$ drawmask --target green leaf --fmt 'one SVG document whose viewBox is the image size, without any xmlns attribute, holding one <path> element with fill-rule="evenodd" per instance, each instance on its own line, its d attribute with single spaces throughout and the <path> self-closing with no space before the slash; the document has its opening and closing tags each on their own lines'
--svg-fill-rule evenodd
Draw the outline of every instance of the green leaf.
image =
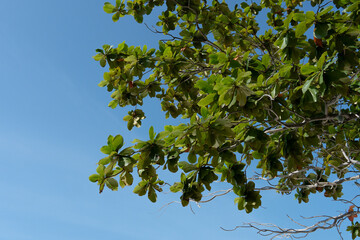
<svg viewBox="0 0 360 240">
<path fill-rule="evenodd" d="M 320 19 L 321 16 L 327 13 L 332 10 L 333 6 L 331 6 L 331 5 L 323 9 L 317 14 L 317 18 Z"/>
<path fill-rule="evenodd" d="M 312 23 L 315 19 L 315 13 L 312 11 L 307 11 L 305 15 L 306 15 L 306 20 L 308 23 Z"/>
<path fill-rule="evenodd" d="M 105 154 L 109 154 L 108 155 L 112 152 L 112 150 L 110 146 L 104 146 L 102 147 L 101 147 L 100 151 Z"/>
<path fill-rule="evenodd" d="M 232 60 L 231 59 L 229 67 L 230 66 L 232 68 L 240 68 L 241 66 L 241 65 L 238 61 Z"/>
<path fill-rule="evenodd" d="M 175 183 L 170 187 L 170 191 L 173 192 L 178 192 L 182 190 L 183 188 L 183 184 L 181 182 L 177 182 Z"/>
<path fill-rule="evenodd" d="M 219 63 L 224 63 L 228 61 L 228 58 L 226 54 L 222 52 L 220 52 L 216 55 L 218 56 Z"/>
<path fill-rule="evenodd" d="M 109 135 L 107 139 L 107 143 L 110 147 L 112 143 L 113 142 L 113 138 L 115 138 L 111 135 Z"/>
<path fill-rule="evenodd" d="M 317 67 L 314 66 L 309 64 L 305 64 L 307 65 L 303 65 L 300 70 L 300 73 L 304 75 L 309 75 L 318 70 Z"/>
<path fill-rule="evenodd" d="M 110 3 L 109 2 L 105 2 L 103 8 L 106 13 L 113 13 L 115 10 L 115 6 L 114 6 Z"/>
<path fill-rule="evenodd" d="M 213 86 L 211 85 L 210 80 L 211 79 L 215 79 L 214 78 L 212 74 L 212 78 L 210 77 L 211 78 L 208 81 L 200 80 L 197 81 L 195 85 L 195 87 L 201 90 L 206 93 L 209 93 L 214 92 Z"/>
<path fill-rule="evenodd" d="M 252 73 L 251 71 L 247 71 L 245 72 L 239 72 L 237 76 L 237 80 L 240 81 L 249 79 L 251 77 Z"/>
<path fill-rule="evenodd" d="M 133 121 L 129 121 L 127 125 L 127 127 L 129 131 L 132 130 L 133 126 L 134 126 L 134 122 Z"/>
<path fill-rule="evenodd" d="M 108 104 L 108 108 L 109 107 L 113 109 L 116 108 L 117 104 L 118 106 L 118 101 L 117 100 L 113 100 Z"/>
<path fill-rule="evenodd" d="M 240 198 L 236 198 L 235 200 L 238 205 L 238 210 L 243 210 L 245 208 L 246 204 L 245 198 L 241 197 Z"/>
<path fill-rule="evenodd" d="M 330 125 L 329 127 L 328 125 L 328 130 L 330 134 L 335 134 L 336 132 L 336 128 L 334 126 Z"/>
<path fill-rule="evenodd" d="M 151 126 L 149 130 L 149 134 L 150 140 L 154 140 L 155 136 L 155 134 L 153 126 Z"/>
<path fill-rule="evenodd" d="M 137 60 L 136 56 L 132 55 L 129 56 L 124 59 L 124 61 L 132 63 L 137 62 Z"/>
<path fill-rule="evenodd" d="M 309 92 L 310 92 L 313 98 L 314 102 L 317 102 L 317 90 L 314 88 L 309 88 Z"/>
<path fill-rule="evenodd" d="M 100 160 L 99 160 L 98 164 L 105 165 L 106 165 L 110 163 L 110 156 L 106 156 L 108 157 L 103 158 Z"/>
<path fill-rule="evenodd" d="M 271 92 L 272 99 L 273 98 L 277 97 L 278 93 L 279 95 L 280 90 L 279 89 L 279 85 L 277 84 L 276 83 Z"/>
<path fill-rule="evenodd" d="M 103 58 L 104 58 L 104 54 L 102 53 L 100 53 L 94 56 L 93 57 L 94 60 L 99 61 Z"/>
<path fill-rule="evenodd" d="M 198 106 L 203 107 L 204 107 L 210 104 L 214 101 L 217 94 L 218 93 L 210 93 L 212 94 L 208 94 L 205 98 L 203 98 L 198 102 Z"/>
<path fill-rule="evenodd" d="M 97 182 L 100 176 L 97 174 L 93 174 L 89 176 L 89 180 L 92 182 Z"/>
<path fill-rule="evenodd" d="M 326 59 L 327 54 L 326 50 L 321 56 L 317 62 L 317 67 L 318 69 L 322 69 Z"/>
<path fill-rule="evenodd" d="M 292 71 L 293 66 L 289 64 L 290 65 L 286 65 L 282 66 L 280 70 L 279 71 L 280 76 L 285 78 L 289 78 L 291 74 L 291 69 Z"/>
<path fill-rule="evenodd" d="M 326 166 L 325 171 L 325 175 L 329 176 L 331 172 L 331 170 L 329 166 Z"/>
<path fill-rule="evenodd" d="M 296 27 L 295 33 L 295 37 L 299 38 L 301 36 L 306 32 L 308 28 L 308 24 L 305 22 L 300 22 Z"/>
<path fill-rule="evenodd" d="M 119 19 L 121 15 L 120 12 L 115 12 L 117 13 L 113 14 L 112 18 L 113 22 L 117 22 Z"/>
<path fill-rule="evenodd" d="M 105 175 L 104 174 L 105 166 L 100 164 L 99 165 L 96 170 L 97 173 L 101 176 Z"/>
<path fill-rule="evenodd" d="M 305 93 L 309 88 L 313 80 L 314 79 L 310 79 L 306 81 L 302 88 L 302 92 Z"/>
<path fill-rule="evenodd" d="M 107 177 L 112 175 L 113 173 L 113 169 L 116 163 L 117 162 L 114 161 L 110 162 L 110 164 L 108 166 L 107 165 L 104 171 L 104 176 L 108 176 Z"/>
<path fill-rule="evenodd" d="M 209 116 L 209 112 L 207 108 L 203 107 L 201 107 L 201 115 L 203 118 L 207 118 Z"/>
<path fill-rule="evenodd" d="M 164 52 L 163 55 L 165 58 L 172 58 L 172 54 L 171 47 L 167 47 Z"/>
<path fill-rule="evenodd" d="M 138 23 L 142 23 L 143 21 L 143 15 L 137 14 L 136 15 L 135 13 L 134 18 Z"/>
<path fill-rule="evenodd" d="M 286 36 L 285 36 L 282 41 L 282 43 L 280 47 L 280 49 L 284 49 L 288 46 L 289 38 Z"/>
<path fill-rule="evenodd" d="M 253 94 L 253 93 L 248 87 L 244 86 L 240 86 L 237 90 L 236 100 L 238 101 L 238 105 L 241 107 L 243 107 L 245 106 L 247 101 L 247 97 Z"/>
<path fill-rule="evenodd" d="M 146 194 L 147 190 L 148 183 L 146 181 L 143 181 L 139 182 L 137 186 L 134 188 L 133 192 L 139 195 L 140 196 L 142 196 Z"/>
<path fill-rule="evenodd" d="M 107 81 L 103 81 L 105 80 L 101 81 L 98 85 L 100 87 L 105 87 L 107 85 Z"/>
<path fill-rule="evenodd" d="M 157 198 L 157 195 L 154 189 L 155 188 L 150 187 L 148 191 L 148 197 L 151 202 L 156 202 Z"/>
<path fill-rule="evenodd" d="M 291 21 L 294 17 L 294 15 L 295 15 L 293 11 L 289 14 L 288 15 L 284 21 L 284 26 L 287 30 L 288 29 Z"/>
<path fill-rule="evenodd" d="M 302 22 L 305 21 L 306 17 L 306 16 L 305 14 L 301 12 L 298 12 L 294 14 L 293 20 L 296 21 Z"/>
<path fill-rule="evenodd" d="M 270 64 L 271 59 L 269 54 L 264 54 L 262 58 L 262 62 L 266 68 L 268 68 Z"/>
<path fill-rule="evenodd" d="M 113 149 L 112 150 L 117 152 L 123 145 L 123 137 L 120 135 L 118 135 L 114 137 L 112 144 Z"/>
<path fill-rule="evenodd" d="M 217 54 L 210 54 L 209 57 L 209 63 L 212 64 L 218 64 L 219 63 L 218 56 Z"/>
<path fill-rule="evenodd" d="M 236 100 L 237 98 L 240 107 L 244 107 L 246 104 L 247 100 L 247 96 L 244 94 L 239 90 L 237 95 L 236 96 Z"/>
<path fill-rule="evenodd" d="M 133 184 L 133 176 L 128 172 L 126 172 L 125 177 L 125 183 L 128 187 L 129 186 Z"/>
<path fill-rule="evenodd" d="M 103 48 L 105 51 L 106 52 L 107 52 L 113 47 L 111 45 L 105 44 L 104 43 Z"/>
<path fill-rule="evenodd" d="M 133 151 L 132 147 L 128 147 L 128 148 L 123 149 L 119 154 L 123 156 L 129 156 L 133 154 L 134 153 L 134 149 Z"/>
<path fill-rule="evenodd" d="M 125 121 L 129 121 L 133 119 L 133 117 L 129 115 L 127 115 L 122 119 Z"/>
</svg>

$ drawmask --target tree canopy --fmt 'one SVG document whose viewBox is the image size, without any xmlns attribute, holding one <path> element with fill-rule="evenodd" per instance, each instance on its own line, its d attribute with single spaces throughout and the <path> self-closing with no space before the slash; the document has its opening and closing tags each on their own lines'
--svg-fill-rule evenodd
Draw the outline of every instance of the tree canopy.
<svg viewBox="0 0 360 240">
<path fill-rule="evenodd" d="M 157 98 L 167 118 L 183 118 L 183 124 L 164 126 L 164 131 L 155 134 L 153 127 L 149 128 L 149 138 L 141 140 L 136 139 L 133 146 L 125 148 L 122 135 L 109 136 L 107 144 L 100 149 L 107 156 L 99 161 L 96 173 L 90 176 L 90 181 L 99 183 L 101 193 L 105 186 L 113 190 L 135 184 L 134 192 L 140 196 L 147 195 L 150 201 L 156 202 L 158 193 L 169 183 L 172 192 L 181 192 L 181 205 L 187 206 L 190 201 L 201 202 L 205 193 L 210 191 L 215 181 L 227 182 L 234 194 L 238 209 L 249 213 L 261 206 L 261 192 L 267 190 L 273 190 L 283 194 L 294 194 L 299 203 L 308 202 L 310 194 L 322 193 L 324 197 L 338 199 L 342 196 L 343 184 L 360 180 L 360 105 L 360 68 L 359 64 L 360 4 L 359 0 L 336 0 L 332 1 L 314 0 L 267 0 L 235 3 L 203 0 L 117 0 L 113 3 L 105 2 L 104 11 L 112 15 L 112 21 L 118 21 L 122 16 L 131 15 L 139 23 L 156 8 L 162 9 L 157 26 L 149 29 L 156 34 L 163 34 L 167 39 L 160 41 L 157 49 L 129 46 L 124 42 L 115 47 L 105 44 L 93 58 L 109 68 L 99 86 L 107 88 L 113 99 L 109 104 L 110 108 L 135 106 L 124 118 L 130 131 L 135 126 L 139 128 L 147 115 L 141 107 L 148 98 Z M 301 232 L 283 228 L 267 229 L 258 229 L 260 233 L 286 234 L 307 233 L 336 226 L 346 219 L 353 239 L 360 235 L 360 224 L 354 219 L 360 208 L 350 196 L 341 200 L 350 206 L 350 210 L 333 218 L 326 218 L 317 225 L 310 226 Z M 161 175 L 163 168 L 179 178 L 176 182 L 170 182 Z M 260 174 L 250 173 L 250 167 L 259 168 Z M 138 175 L 139 182 L 134 183 L 134 174 Z"/>
</svg>

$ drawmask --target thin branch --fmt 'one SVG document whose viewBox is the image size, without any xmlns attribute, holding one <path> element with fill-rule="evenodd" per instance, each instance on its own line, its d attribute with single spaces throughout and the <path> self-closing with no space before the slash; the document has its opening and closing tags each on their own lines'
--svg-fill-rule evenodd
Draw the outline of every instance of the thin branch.
<svg viewBox="0 0 360 240">
<path fill-rule="evenodd" d="M 339 115 L 333 115 L 329 116 L 325 116 L 325 117 L 311 119 L 305 120 L 301 123 L 293 124 L 287 124 L 283 122 L 280 123 L 286 127 L 287 128 L 279 128 L 267 130 L 266 129 L 265 133 L 273 133 L 286 130 L 289 129 L 295 129 L 303 127 L 307 124 L 309 123 L 323 121 L 334 121 L 334 120 L 338 121 L 338 119 Z M 344 121 L 341 122 L 344 123 L 352 120 L 359 119 L 359 116 L 356 114 L 343 114 L 339 116 L 345 117 L 344 118 Z"/>
<path fill-rule="evenodd" d="M 301 189 L 310 189 L 320 187 L 332 186 L 333 187 L 337 186 L 345 182 L 352 181 L 360 179 L 360 175 L 356 175 L 351 177 L 338 179 L 332 182 L 316 182 L 315 184 L 305 185 L 295 185 L 292 187 L 288 189 L 281 189 L 278 187 L 267 186 L 258 188 L 256 188 L 254 189 L 258 191 L 271 190 L 275 190 L 281 192 L 291 192 L 296 189 L 298 188 Z"/>
<path fill-rule="evenodd" d="M 227 231 L 233 231 L 239 228 L 253 228 L 257 230 L 259 235 L 268 236 L 273 235 L 272 239 L 281 236 L 288 236 L 292 237 L 295 235 L 303 234 L 306 236 L 300 236 L 299 238 L 307 236 L 308 234 L 316 231 L 320 229 L 324 230 L 326 229 L 330 229 L 337 226 L 348 217 L 357 215 L 360 211 L 354 211 L 350 212 L 346 212 L 335 216 L 315 216 L 311 218 L 324 218 L 323 220 L 319 221 L 314 224 L 310 226 L 306 226 L 298 223 L 294 221 L 296 223 L 304 227 L 299 229 L 289 228 L 283 228 L 274 224 L 268 224 L 252 222 L 250 223 L 246 223 L 240 226 L 237 226 L 232 229 L 226 229 L 221 227 L 222 230 Z"/>
<path fill-rule="evenodd" d="M 209 195 L 213 195 L 210 199 L 206 200 L 199 201 L 198 203 L 205 203 L 209 202 L 213 200 L 217 197 L 225 195 L 233 191 L 232 187 L 231 189 L 225 190 L 221 190 L 211 194 Z M 219 194 L 216 193 L 219 192 L 223 192 Z"/>
</svg>

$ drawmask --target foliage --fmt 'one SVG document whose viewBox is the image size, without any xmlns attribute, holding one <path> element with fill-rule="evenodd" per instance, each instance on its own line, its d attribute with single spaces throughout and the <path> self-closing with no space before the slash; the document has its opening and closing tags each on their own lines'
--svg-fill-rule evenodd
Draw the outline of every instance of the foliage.
<svg viewBox="0 0 360 240">
<path fill-rule="evenodd" d="M 337 199 L 342 196 L 342 183 L 359 179 L 360 141 L 359 101 L 360 97 L 359 64 L 360 2 L 356 0 L 337 0 L 326 2 L 322 0 L 267 0 L 246 2 L 230 7 L 226 2 L 199 0 L 141 0 L 125 1 L 116 0 L 116 5 L 106 2 L 103 11 L 112 14 L 113 22 L 126 15 L 132 15 L 137 22 L 142 23 L 144 15 L 149 15 L 155 7 L 163 10 L 156 25 L 162 30 L 153 29 L 154 33 L 161 33 L 167 36 L 168 40 L 159 41 L 158 50 L 131 46 L 123 42 L 116 47 L 104 45 L 94 57 L 102 67 L 109 66 L 109 71 L 104 74 L 104 80 L 98 85 L 112 93 L 110 107 L 136 106 L 124 119 L 128 124 L 128 129 L 140 126 L 145 114 L 140 108 L 147 97 L 158 98 L 167 118 L 183 117 L 184 123 L 177 126 L 168 125 L 157 135 L 151 127 L 148 140 L 135 140 L 135 145 L 124 149 L 122 136 L 109 136 L 107 145 L 100 150 L 108 156 L 100 160 L 96 174 L 90 176 L 90 180 L 99 184 L 101 193 L 105 185 L 112 190 L 133 184 L 133 174 L 137 174 L 141 179 L 133 191 L 140 196 L 145 195 L 154 203 L 157 198 L 157 192 L 161 192 L 165 182 L 159 175 L 159 166 L 173 173 L 180 171 L 179 181 L 171 184 L 170 191 L 181 192 L 181 204 L 186 207 L 190 201 L 201 201 L 205 192 L 210 191 L 214 180 L 230 183 L 239 210 L 249 213 L 261 205 L 261 191 L 273 189 L 283 194 L 296 191 L 295 198 L 300 202 L 309 202 L 309 195 L 321 192 L 327 197 Z M 251 164 L 262 170 L 260 176 L 248 176 L 246 170 Z M 359 235 L 359 228 L 357 223 L 348 229 L 355 236 Z M 266 25 L 259 23 L 259 18 L 266 15 Z M 274 185 L 264 186 L 263 180 L 270 180 Z"/>
</svg>

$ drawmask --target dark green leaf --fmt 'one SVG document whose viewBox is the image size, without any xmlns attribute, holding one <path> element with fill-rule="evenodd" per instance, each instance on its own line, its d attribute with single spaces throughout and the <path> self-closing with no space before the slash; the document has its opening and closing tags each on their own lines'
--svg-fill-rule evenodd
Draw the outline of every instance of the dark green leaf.
<svg viewBox="0 0 360 240">
<path fill-rule="evenodd" d="M 195 155 L 194 151 L 190 151 L 189 155 L 188 156 L 188 161 L 191 163 L 195 163 L 197 159 L 196 157 L 196 153 Z"/>
<path fill-rule="evenodd" d="M 189 162 L 182 161 L 178 163 L 178 166 L 186 173 L 194 170 L 198 168 L 194 165 L 187 163 Z"/>
<path fill-rule="evenodd" d="M 101 58 L 100 63 L 101 67 L 105 67 L 106 65 L 106 59 L 105 58 Z"/>
<path fill-rule="evenodd" d="M 115 191 L 118 189 L 118 182 L 113 178 L 107 178 L 105 181 L 106 186 L 112 190 Z"/>
<path fill-rule="evenodd" d="M 329 29 L 329 25 L 326 23 L 317 23 L 314 32 L 314 36 L 319 39 L 325 38 L 327 35 Z"/>
</svg>

